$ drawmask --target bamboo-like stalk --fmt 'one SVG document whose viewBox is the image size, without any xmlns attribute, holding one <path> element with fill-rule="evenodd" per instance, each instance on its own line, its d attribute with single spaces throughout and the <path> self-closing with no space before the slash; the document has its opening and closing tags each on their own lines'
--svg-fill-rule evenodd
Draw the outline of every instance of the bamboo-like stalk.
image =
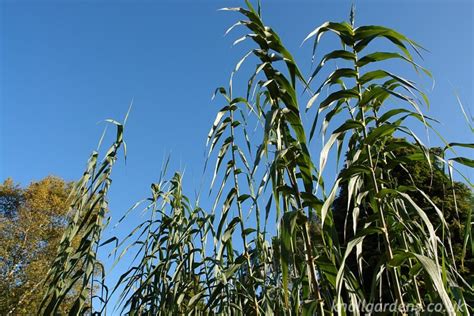
<svg viewBox="0 0 474 316">
<path fill-rule="evenodd" d="M 352 48 L 355 57 L 354 64 L 354 69 L 355 69 L 359 103 L 357 105 L 361 107 L 361 111 L 362 117 L 361 122 L 364 127 L 362 130 L 363 136 L 363 140 L 367 139 L 367 125 L 365 117 L 365 113 L 366 104 L 359 104 L 362 100 L 362 90 L 360 82 L 360 73 L 359 68 L 357 65 L 358 61 L 358 57 L 357 52 L 354 46 Z M 393 261 L 393 253 L 389 235 L 388 227 L 385 220 L 384 206 L 383 203 L 380 203 L 379 210 L 379 219 L 382 225 L 383 234 L 385 247 L 388 259 Z M 376 195 L 380 193 L 379 186 L 375 172 L 375 165 L 372 158 L 371 146 L 367 144 L 367 154 L 369 162 L 372 184 Z M 395 285 L 395 290 L 397 299 L 400 303 L 403 311 L 405 310 L 405 306 L 399 278 L 398 273 L 396 268 L 392 268 L 393 277 L 393 281 Z M 405 315 L 407 313 L 402 313 Z"/>
<path fill-rule="evenodd" d="M 212 210 L 204 210 L 185 195 L 180 172 L 167 181 L 164 170 L 158 182 L 152 184 L 151 196 L 134 206 L 119 222 L 123 223 L 142 204 L 147 217 L 120 242 L 115 236 L 101 244 L 115 243 L 116 264 L 128 256 L 135 259 L 122 274 L 110 294 L 102 294 L 102 311 L 118 296 L 117 310 L 130 315 L 206 314 L 243 315 L 334 315 L 333 306 L 342 314 L 347 314 L 341 307 L 377 301 L 394 298 L 403 309 L 414 301 L 422 305 L 442 302 L 450 315 L 462 313 L 448 310 L 460 298 L 464 303 L 464 292 L 473 291 L 457 273 L 453 256 L 446 256 L 440 241 L 450 236 L 443 212 L 437 212 L 441 227 L 441 236 L 426 213 L 413 199 L 416 185 L 402 187 L 390 182 L 394 168 L 419 161 L 410 156 L 396 157 L 396 150 L 408 148 L 415 151 L 416 158 L 431 164 L 427 150 L 405 124 L 405 119 L 414 118 L 431 129 L 415 98 L 402 94 L 407 91 L 425 100 L 427 96 L 410 81 L 383 69 L 364 72 L 368 64 L 397 59 L 419 71 L 430 73 L 413 61 L 410 51 L 419 49 L 418 45 L 396 31 L 380 26 L 355 27 L 353 10 L 349 22 L 327 22 L 310 33 L 306 40 L 314 38 L 314 51 L 324 33 L 333 32 L 344 45 L 325 55 L 308 79 L 304 78 L 296 62 L 275 31 L 262 21 L 260 5 L 256 9 L 246 0 L 246 8 L 225 8 L 239 14 L 242 19 L 234 26 L 240 26 L 251 33 L 241 39 L 252 41 L 253 48 L 237 63 L 228 89 L 216 89 L 226 104 L 219 111 L 208 135 L 209 159 L 215 161 L 211 182 Z M 72 197 L 72 208 L 79 210 L 65 235 L 50 275 L 43 312 L 56 312 L 73 282 L 96 285 L 93 275 L 98 264 L 97 253 L 102 250 L 99 241 L 106 222 L 107 197 L 112 168 L 122 143 L 123 124 L 112 121 L 118 128 L 118 134 L 101 165 L 96 152 Z M 373 237 L 386 254 L 378 259 L 376 274 L 370 284 L 362 275 L 358 278 L 348 262 L 351 257 L 362 254 L 367 239 Z M 337 224 L 332 212 L 339 189 L 347 195 L 347 219 L 350 215 L 354 224 L 342 232 L 349 240 L 339 240 Z M 334 144 L 337 144 L 337 161 L 346 153 L 346 165 L 341 171 L 328 194 L 322 175 Z M 241 65 L 256 57 L 255 71 L 248 82 L 246 97 L 237 97 L 232 83 Z M 386 38 L 399 50 L 367 53 L 363 50 L 376 38 Z M 310 95 L 306 110 L 317 107 L 315 118 L 310 127 L 302 117 L 300 86 Z M 317 157 L 313 152 L 313 135 L 320 126 L 323 136 L 330 127 L 333 131 Z M 323 79 L 320 71 L 330 59 L 350 63 L 350 68 L 339 68 Z M 92 231 L 81 242 L 81 249 L 71 249 L 70 242 L 79 230 Z M 85 285 L 78 297 L 75 312 L 85 312 L 85 301 L 90 299 Z M 395 141 L 396 133 L 406 133 L 415 144 Z M 469 164 L 467 158 L 457 157 L 450 160 L 438 156 L 449 166 L 454 162 Z M 386 101 L 390 98 L 401 103 L 394 109 L 387 109 Z M 246 125 L 255 123 L 258 129 L 249 137 Z M 278 228 L 275 236 L 269 236 L 272 219 Z M 244 223 L 253 211 L 256 225 Z M 101 211 L 91 220 L 91 213 L 98 204 Z M 329 90 L 326 97 L 319 96 L 323 89 Z M 434 209 L 437 205 L 423 192 Z M 363 221 L 359 216 L 362 211 L 368 214 Z M 465 303 L 463 313 L 467 314 L 470 307 Z M 469 250 L 464 244 L 463 258 Z M 438 259 L 438 251 L 442 254 L 442 265 Z M 471 147 L 455 142 L 453 146 Z M 466 243 L 472 236 L 466 232 Z M 319 233 L 312 233 L 313 224 Z M 265 216 L 263 228 L 260 216 Z M 357 257 L 358 271 L 361 258 Z M 407 277 L 406 270 L 414 274 Z M 320 86 L 312 87 L 319 80 Z"/>
</svg>

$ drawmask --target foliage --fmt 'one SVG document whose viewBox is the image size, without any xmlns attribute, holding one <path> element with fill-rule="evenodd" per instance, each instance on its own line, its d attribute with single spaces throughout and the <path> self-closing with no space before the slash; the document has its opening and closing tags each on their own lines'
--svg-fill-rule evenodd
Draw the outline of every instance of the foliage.
<svg viewBox="0 0 474 316">
<path fill-rule="evenodd" d="M 0 315 L 6 315 L 10 313 L 17 314 L 25 314 L 38 309 L 40 303 L 45 291 L 42 284 L 55 256 L 62 235 L 69 220 L 67 212 L 68 208 L 67 198 L 72 185 L 57 177 L 49 176 L 39 181 L 32 183 L 25 188 L 15 185 L 12 179 L 7 179 L 0 186 Z M 70 306 L 69 296 L 61 310 L 65 312 Z"/>
<path fill-rule="evenodd" d="M 461 275 L 469 284 L 473 284 L 474 258 L 472 254 L 472 249 L 467 249 L 467 254 L 463 256 L 464 233 L 468 227 L 470 212 L 474 207 L 474 201 L 472 192 L 467 185 L 461 182 L 452 182 L 442 169 L 443 165 L 435 160 L 436 155 L 441 155 L 442 148 L 430 148 L 432 163 L 432 167 L 425 161 L 412 161 L 406 158 L 404 163 L 394 168 L 392 172 L 393 177 L 391 185 L 395 187 L 404 186 L 414 186 L 427 194 L 431 200 L 442 212 L 451 235 L 444 235 L 443 244 L 452 248 L 455 261 Z M 346 247 L 349 241 L 353 236 L 353 231 L 347 228 L 353 227 L 353 218 L 357 216 L 358 222 L 365 223 L 373 212 L 370 205 L 360 205 L 357 209 L 353 200 L 347 210 L 348 196 L 348 182 L 341 182 L 339 195 L 334 202 L 333 211 L 338 237 L 342 247 Z M 360 277 L 364 280 L 363 284 L 367 286 L 366 291 L 369 291 L 379 259 L 383 255 L 380 251 L 380 243 L 382 242 L 378 236 L 367 237 L 362 253 L 362 273 Z M 426 214 L 430 218 L 435 230 L 443 230 L 443 224 L 438 217 L 435 209 L 420 192 L 413 192 L 411 196 L 414 201 Z M 411 147 L 393 151 L 396 156 L 402 159 L 416 153 Z M 358 274 L 358 270 L 355 253 L 346 259 L 354 274 Z M 416 219 L 421 220 L 417 214 L 410 214 Z M 390 298 L 382 297 L 384 302 Z M 354 210 L 360 213 L 354 215 Z"/>
<path fill-rule="evenodd" d="M 412 304 L 422 307 L 430 303 L 442 303 L 447 314 L 469 314 L 464 294 L 472 294 L 472 288 L 459 274 L 452 248 L 444 244 L 454 235 L 439 204 L 415 182 L 398 183 L 396 173 L 408 162 L 424 163 L 431 170 L 435 169 L 434 158 L 452 175 L 457 163 L 472 166 L 472 160 L 464 157 L 448 157 L 452 148 L 458 146 L 473 148 L 472 144 L 447 143 L 443 154 L 432 155 L 406 123 L 420 124 L 430 130 L 434 121 L 422 114 L 421 107 L 429 104 L 426 96 L 413 82 L 381 68 L 382 62 L 396 60 L 417 71 L 431 75 L 414 61 L 413 52 L 419 53 L 421 47 L 400 33 L 382 26 L 356 26 L 353 9 L 348 23 L 327 22 L 310 33 L 306 39 L 314 41 L 314 53 L 324 33 L 332 33 L 341 40 L 341 48 L 325 54 L 307 80 L 275 31 L 262 22 L 260 10 L 247 2 L 247 8 L 227 8 L 223 10 L 239 13 L 242 19 L 231 28 L 241 27 L 250 32 L 236 41 L 250 40 L 255 47 L 237 63 L 228 87 L 215 90 L 223 102 L 208 136 L 209 160 L 215 161 L 211 183 L 212 209 L 203 211 L 198 202 L 193 203 L 184 195 L 179 172 L 167 181 L 164 173 L 159 182 L 152 184 L 150 197 L 135 205 L 120 222 L 142 205 L 147 218 L 119 242 L 115 236 L 100 244 L 100 236 L 107 222 L 107 198 L 112 167 L 121 146 L 123 125 L 116 122 L 118 130 L 116 139 L 99 165 L 97 152 L 93 154 L 83 178 L 75 189 L 71 208 L 76 214 L 64 236 L 49 276 L 49 289 L 45 297 L 42 311 L 49 314 L 57 312 L 73 284 L 81 284 L 71 315 L 88 311 L 86 292 L 94 277 L 94 270 L 103 271 L 97 257 L 98 246 L 116 242 L 113 252 L 118 264 L 126 255 L 135 258 L 110 292 L 101 281 L 104 290 L 93 305 L 100 312 L 106 312 L 114 294 L 118 295 L 120 312 L 131 315 L 204 314 L 275 314 L 279 315 L 346 314 L 344 304 L 353 306 L 355 314 L 362 314 L 361 303 L 380 301 L 379 289 L 383 289 L 389 301 L 397 302 L 402 310 Z M 353 215 L 352 226 L 344 228 L 353 235 L 347 243 L 340 241 L 331 209 L 341 183 L 347 183 L 347 210 Z M 359 270 L 363 265 L 362 250 L 375 237 L 379 241 L 380 257 L 375 268 L 377 275 L 370 285 L 351 267 L 350 259 L 355 253 Z M 234 96 L 233 80 L 242 63 L 252 58 L 256 59 L 255 70 L 248 80 L 246 96 Z M 324 183 L 323 172 L 334 146 L 337 162 L 344 153 L 347 165 L 330 187 Z M 465 249 L 473 245 L 470 214 L 464 223 L 462 261 L 473 254 Z M 308 127 L 303 117 L 301 89 L 309 95 L 306 110 L 314 119 Z M 373 41 L 387 39 L 386 51 L 369 51 Z M 327 142 L 317 143 L 313 137 L 319 127 L 323 136 L 332 129 Z M 336 61 L 340 67 L 321 79 L 329 61 Z M 84 234 L 77 251 L 71 250 L 70 244 L 80 231 Z M 431 205 L 435 215 L 427 216 L 424 205 Z M 359 216 L 361 209 L 371 210 L 367 217 Z M 399 135 L 409 136 L 409 141 L 393 139 Z M 319 145 L 323 146 L 318 157 L 314 153 Z M 254 133 L 249 126 L 257 126 Z"/>
<path fill-rule="evenodd" d="M 44 296 L 39 310 L 43 314 L 56 314 L 71 294 L 75 297 L 68 314 L 75 315 L 91 311 L 96 286 L 94 282 L 98 274 L 97 286 L 102 286 L 102 297 L 104 293 L 104 268 L 97 258 L 97 252 L 101 235 L 107 223 L 108 202 L 106 197 L 111 184 L 111 176 L 112 167 L 116 160 L 117 151 L 123 146 L 123 125 L 110 119 L 109 122 L 117 125 L 117 132 L 115 141 L 106 152 L 102 162 L 98 161 L 99 154 L 96 150 L 91 155 L 82 178 L 76 183 L 71 193 L 70 213 L 74 214 L 66 229 L 59 244 L 57 255 L 48 273 L 46 281 L 49 286 Z"/>
</svg>

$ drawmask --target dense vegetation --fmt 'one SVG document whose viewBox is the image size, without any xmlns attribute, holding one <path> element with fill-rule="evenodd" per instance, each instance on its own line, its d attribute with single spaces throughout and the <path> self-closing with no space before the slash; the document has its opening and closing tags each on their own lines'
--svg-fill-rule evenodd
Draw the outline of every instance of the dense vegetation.
<svg viewBox="0 0 474 316">
<path fill-rule="evenodd" d="M 397 302 L 400 313 L 413 307 L 424 308 L 431 303 L 440 303 L 445 314 L 470 314 L 472 303 L 472 284 L 463 277 L 471 267 L 473 249 L 471 207 L 465 205 L 473 185 L 459 187 L 452 179 L 458 164 L 473 167 L 473 160 L 455 155 L 454 147 L 474 148 L 473 144 L 447 143 L 440 151 L 430 151 L 412 129 L 417 124 L 432 130 L 433 121 L 421 112 L 428 104 L 428 97 L 411 81 L 384 69 L 384 63 L 396 62 L 430 76 L 429 72 L 416 63 L 413 55 L 420 55 L 421 46 L 394 30 L 381 26 L 356 26 L 353 10 L 348 22 L 327 22 L 310 33 L 304 41 L 313 43 L 315 54 L 323 34 L 331 33 L 340 40 L 341 46 L 323 55 L 308 78 L 303 75 L 294 59 L 273 29 L 264 24 L 259 10 L 247 2 L 247 7 L 223 9 L 238 13 L 241 20 L 234 25 L 251 32 L 236 41 L 250 40 L 254 46 L 237 64 L 228 87 L 217 88 L 216 93 L 223 103 L 208 135 L 209 161 L 214 161 L 212 180 L 213 208 L 203 209 L 184 194 L 180 172 L 168 179 L 165 172 L 160 180 L 152 185 L 149 197 L 131 209 L 127 216 L 143 205 L 148 218 L 130 231 L 128 238 L 100 240 L 109 219 L 107 194 L 111 184 L 112 169 L 122 147 L 125 122 L 109 121 L 117 127 L 117 137 L 101 161 L 98 151 L 92 154 L 84 174 L 71 192 L 70 209 L 74 214 L 59 244 L 58 253 L 47 278 L 47 290 L 39 311 L 48 315 L 60 312 L 73 296 L 70 314 L 91 312 L 91 305 L 99 313 L 115 312 L 112 297 L 118 298 L 118 311 L 132 315 L 198 314 L 257 315 L 262 314 L 297 315 L 362 313 L 363 303 Z M 136 259 L 112 288 L 106 286 L 104 269 L 96 254 L 112 244 L 117 262 L 127 253 Z M 236 95 L 232 84 L 242 63 L 255 60 L 254 72 L 248 80 L 248 91 Z M 345 156 L 345 164 L 334 183 L 324 183 L 323 171 L 329 159 L 338 161 Z M 350 224 L 341 226 L 337 209 L 342 209 Z M 337 61 L 338 67 L 323 77 L 330 61 Z M 334 201 L 342 184 L 344 203 Z M 372 51 L 374 41 L 385 45 L 383 51 Z M 319 129 L 324 137 L 322 144 L 313 137 Z M 303 118 L 304 110 L 312 119 L 308 127 Z M 377 249 L 377 258 L 368 253 L 367 249 Z M 90 295 L 90 288 L 98 288 L 96 295 Z M 459 189 L 463 192 L 459 201 L 455 197 Z M 366 270 L 368 261 L 373 270 Z M 343 308 L 350 305 L 354 312 Z M 423 166 L 422 173 L 415 166 Z M 431 189 L 443 191 L 435 194 Z"/>
<path fill-rule="evenodd" d="M 474 284 L 473 274 L 474 270 L 474 257 L 470 255 L 466 257 L 463 253 L 464 243 L 464 235 L 469 226 L 469 218 L 471 211 L 474 207 L 474 197 L 468 186 L 461 182 L 451 182 L 442 169 L 442 163 L 436 161 L 436 155 L 443 153 L 440 148 L 431 148 L 432 170 L 427 161 L 408 162 L 400 166 L 395 167 L 392 171 L 394 186 L 409 186 L 414 185 L 423 192 L 412 192 L 411 197 L 430 219 L 435 229 L 441 228 L 443 224 L 437 215 L 435 207 L 424 197 L 423 193 L 429 196 L 430 200 L 442 210 L 444 218 L 451 234 L 444 236 L 443 244 L 452 248 L 458 271 L 468 284 Z M 363 225 L 369 219 L 373 212 L 368 205 L 354 205 L 354 201 L 348 208 L 348 182 L 342 182 L 338 197 L 334 202 L 334 218 L 340 244 L 345 247 L 354 236 L 354 231 L 349 228 L 353 227 L 354 219 Z M 370 291 L 373 278 L 377 277 L 376 270 L 380 256 L 383 256 L 380 245 L 381 240 L 374 236 L 366 238 L 364 247 L 361 252 L 360 273 L 366 291 Z M 358 274 L 358 265 L 355 253 L 347 257 L 348 265 L 354 274 Z M 407 148 L 400 150 L 395 150 L 394 154 L 401 157 L 416 153 L 414 149 Z M 391 300 L 388 293 L 380 298 L 385 302 Z M 416 219 L 421 220 L 416 214 L 410 214 Z"/>
<path fill-rule="evenodd" d="M 15 184 L 11 178 L 0 184 L 0 315 L 14 314 L 28 314 L 38 309 L 45 293 L 44 280 L 55 256 L 62 235 L 69 221 L 67 198 L 72 185 L 56 177 L 49 176 L 37 182 L 33 182 L 24 189 Z M 73 296 L 67 296 L 60 309 L 63 313 L 69 310 Z"/>
</svg>

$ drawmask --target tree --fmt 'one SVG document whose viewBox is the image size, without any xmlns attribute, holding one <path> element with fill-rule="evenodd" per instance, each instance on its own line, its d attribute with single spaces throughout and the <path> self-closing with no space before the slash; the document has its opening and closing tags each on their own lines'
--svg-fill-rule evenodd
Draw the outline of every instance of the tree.
<svg viewBox="0 0 474 316">
<path fill-rule="evenodd" d="M 17 314 L 30 313 L 37 310 L 45 291 L 42 284 L 56 254 L 59 242 L 69 218 L 67 198 L 72 184 L 53 176 L 49 176 L 39 181 L 32 183 L 25 188 L 16 185 L 12 179 L 7 179 L 0 186 L 0 314 L 5 315 L 9 313 Z M 66 303 L 62 310 L 64 312 L 68 307 Z"/>
<path fill-rule="evenodd" d="M 472 192 L 466 184 L 451 180 L 444 172 L 442 163 L 435 156 L 441 157 L 442 153 L 442 148 L 430 148 L 431 164 L 426 160 L 416 160 L 404 159 L 405 163 L 396 166 L 392 171 L 391 183 L 387 183 L 390 188 L 410 187 L 414 186 L 425 193 L 429 198 L 442 212 L 449 229 L 445 231 L 443 243 L 447 248 L 451 247 L 460 274 L 469 284 L 473 284 L 474 260 L 470 247 L 466 247 L 467 253 L 464 259 L 463 252 L 464 235 L 467 227 L 469 215 L 474 206 Z M 340 244 L 345 249 L 348 243 L 354 237 L 353 228 L 353 218 L 357 217 L 363 225 L 374 212 L 369 205 L 356 205 L 352 199 L 348 207 L 348 181 L 340 182 L 340 192 L 333 205 L 333 214 Z M 362 261 L 361 276 L 366 291 L 370 292 L 373 279 L 376 275 L 376 268 L 383 254 L 380 250 L 381 239 L 376 235 L 368 236 L 361 253 Z M 440 232 L 443 228 L 440 218 L 437 214 L 435 208 L 420 191 L 411 191 L 411 198 L 429 217 L 435 229 Z M 412 157 L 417 154 L 415 146 L 398 149 L 393 153 L 401 158 Z M 356 256 L 354 252 L 348 259 L 348 264 L 356 276 L 359 272 Z M 413 219 L 421 220 L 416 212 L 412 212 Z M 385 303 L 390 300 L 386 294 L 382 299 Z M 393 139 L 393 143 L 406 141 L 402 139 Z"/>
</svg>

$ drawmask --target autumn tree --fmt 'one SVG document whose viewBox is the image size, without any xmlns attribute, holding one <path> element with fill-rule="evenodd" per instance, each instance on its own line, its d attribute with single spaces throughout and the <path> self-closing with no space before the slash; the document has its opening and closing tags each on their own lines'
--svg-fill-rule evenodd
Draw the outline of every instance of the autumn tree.
<svg viewBox="0 0 474 316">
<path fill-rule="evenodd" d="M 11 179 L 7 179 L 0 186 L 0 315 L 30 313 L 37 310 L 44 293 L 44 284 L 42 284 L 55 256 L 61 237 L 68 222 L 68 195 L 72 184 L 53 176 L 49 176 L 37 182 L 33 182 L 25 188 L 20 187 Z"/>
</svg>

